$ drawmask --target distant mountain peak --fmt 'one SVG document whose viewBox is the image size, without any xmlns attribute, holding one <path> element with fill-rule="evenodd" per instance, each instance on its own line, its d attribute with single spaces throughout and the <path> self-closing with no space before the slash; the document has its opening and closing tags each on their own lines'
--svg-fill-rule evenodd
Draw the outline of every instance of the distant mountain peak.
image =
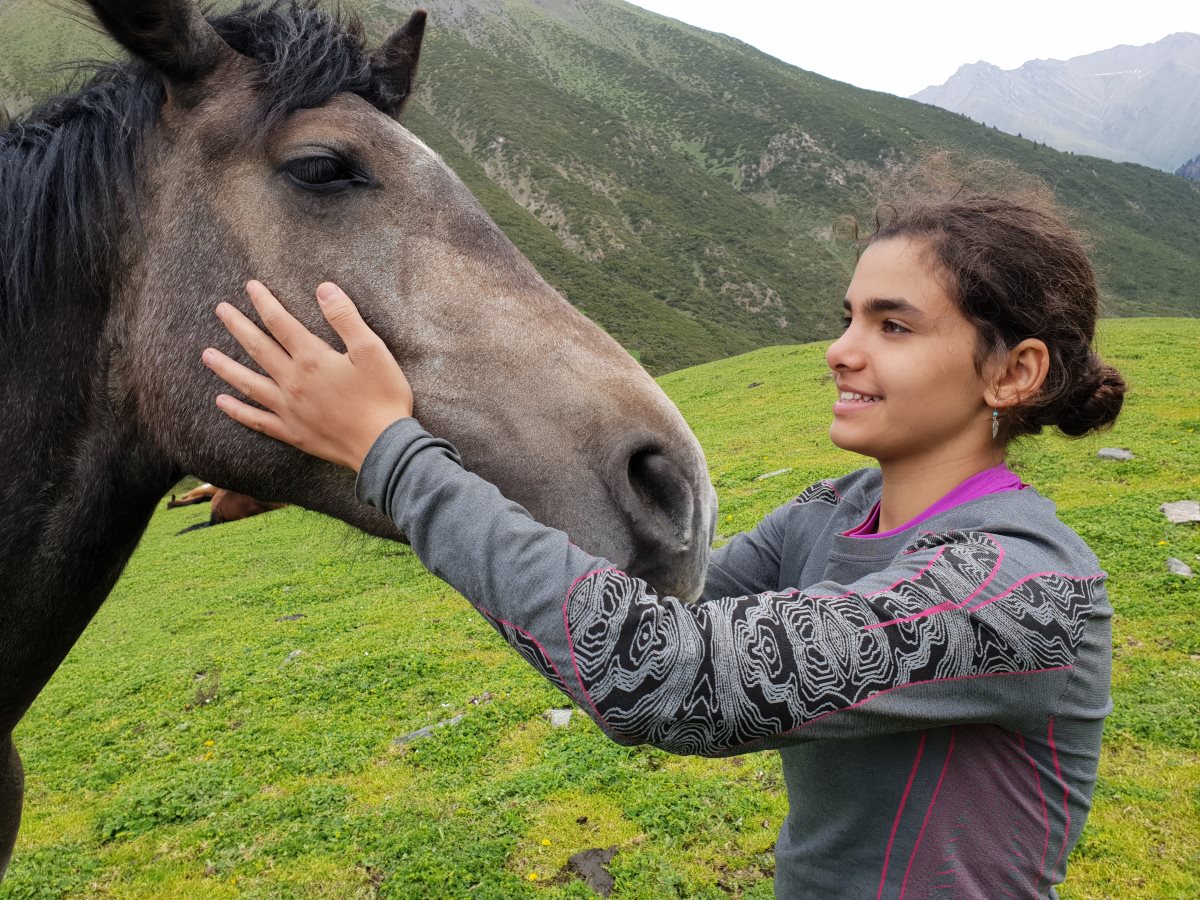
<svg viewBox="0 0 1200 900">
<path fill-rule="evenodd" d="M 939 106 L 1062 150 L 1139 163 L 1172 172 L 1199 149 L 1196 123 L 1200 121 L 1200 34 L 1179 31 L 1147 45 L 1121 45 L 1069 59 L 1033 59 L 1010 71 L 982 62 L 963 65 L 946 83 L 920 91 L 913 99 Z"/>
<path fill-rule="evenodd" d="M 1190 160 L 1178 169 L 1175 174 L 1196 181 L 1200 181 L 1200 153 L 1197 156 Z"/>
<path fill-rule="evenodd" d="M 1200 46 L 1200 34 L 1188 32 L 1175 32 L 1162 39 L 1159 43 L 1181 46 Z"/>
<path fill-rule="evenodd" d="M 955 74 L 964 73 L 968 73 L 976 71 L 1003 71 L 1000 67 L 990 62 L 984 60 L 980 60 L 973 63 L 962 64 Z"/>
</svg>

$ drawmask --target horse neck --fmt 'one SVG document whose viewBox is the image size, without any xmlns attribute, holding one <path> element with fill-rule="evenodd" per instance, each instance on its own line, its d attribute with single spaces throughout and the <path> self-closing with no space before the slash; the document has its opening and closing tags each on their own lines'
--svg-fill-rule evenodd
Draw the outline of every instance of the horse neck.
<svg viewBox="0 0 1200 900">
<path fill-rule="evenodd" d="M 91 312 L 52 301 L 0 363 L 0 411 L 6 423 L 0 431 L 0 738 L 15 721 L 61 661 L 112 588 L 145 529 L 156 504 L 178 475 L 141 432 L 134 419 L 115 402 L 110 361 L 115 344 L 112 303 Z"/>
</svg>

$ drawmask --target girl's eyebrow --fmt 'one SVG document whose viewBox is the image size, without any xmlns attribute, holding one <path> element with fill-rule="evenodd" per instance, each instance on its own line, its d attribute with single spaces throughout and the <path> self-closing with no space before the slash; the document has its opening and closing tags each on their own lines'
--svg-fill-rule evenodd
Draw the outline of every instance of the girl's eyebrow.
<svg viewBox="0 0 1200 900">
<path fill-rule="evenodd" d="M 923 318 L 924 314 L 921 310 L 903 298 L 872 298 L 863 302 L 859 314 L 870 315 L 876 315 L 886 313 L 899 313 L 907 317 L 915 319 Z M 852 305 L 850 299 L 846 298 L 843 305 L 846 311 L 852 311 Z"/>
</svg>

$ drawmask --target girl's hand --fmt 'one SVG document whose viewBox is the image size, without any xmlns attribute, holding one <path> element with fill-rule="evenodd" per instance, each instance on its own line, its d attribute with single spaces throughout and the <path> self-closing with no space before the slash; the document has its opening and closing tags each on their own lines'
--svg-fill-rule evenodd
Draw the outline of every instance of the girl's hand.
<svg viewBox="0 0 1200 900">
<path fill-rule="evenodd" d="M 266 375 L 259 374 L 211 347 L 202 353 L 203 362 L 222 379 L 264 410 L 224 394 L 217 395 L 216 405 L 236 421 L 304 451 L 357 472 L 374 441 L 393 422 L 412 415 L 413 399 L 409 382 L 381 339 L 366 325 L 348 296 L 332 283 L 321 283 L 316 292 L 324 316 L 345 344 L 347 353 L 339 353 L 293 318 L 264 285 L 252 280 L 245 289 L 270 335 L 264 334 L 252 321 L 230 304 L 221 303 L 216 311 L 223 324 Z"/>
</svg>

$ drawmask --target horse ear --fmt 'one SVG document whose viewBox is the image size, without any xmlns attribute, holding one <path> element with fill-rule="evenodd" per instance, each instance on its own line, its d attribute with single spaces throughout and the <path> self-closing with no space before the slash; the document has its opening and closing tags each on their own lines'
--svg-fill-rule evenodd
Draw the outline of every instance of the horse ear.
<svg viewBox="0 0 1200 900">
<path fill-rule="evenodd" d="M 227 47 L 208 21 L 200 14 L 190 0 L 86 0 L 96 17 L 107 32 L 133 55 L 147 62 L 163 74 L 172 83 L 187 84 L 200 78 L 216 66 Z"/>
<path fill-rule="evenodd" d="M 413 79 L 419 57 L 427 16 L 426 9 L 417 9 L 407 22 L 393 33 L 371 57 L 372 70 L 383 87 L 382 105 L 385 111 L 394 117 L 399 115 L 411 91 Z"/>
</svg>

